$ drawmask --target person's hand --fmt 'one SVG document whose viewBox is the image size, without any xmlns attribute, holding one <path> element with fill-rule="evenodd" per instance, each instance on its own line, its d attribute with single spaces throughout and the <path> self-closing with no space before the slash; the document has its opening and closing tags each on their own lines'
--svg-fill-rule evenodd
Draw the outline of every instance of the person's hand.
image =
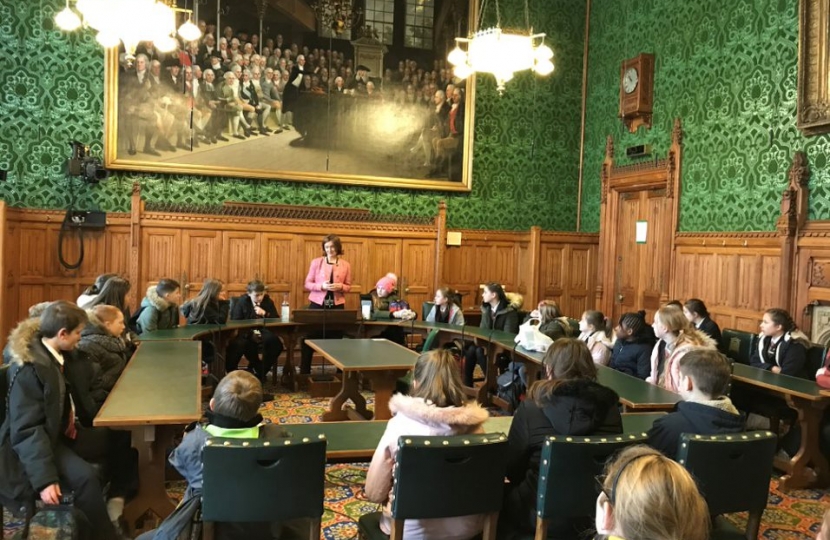
<svg viewBox="0 0 830 540">
<path fill-rule="evenodd" d="M 337 292 L 342 290 L 343 286 L 341 283 L 331 283 L 329 286 L 328 290 Z"/>
<path fill-rule="evenodd" d="M 58 482 L 50 485 L 45 488 L 40 492 L 40 496 L 42 501 L 47 504 L 56 505 L 60 503 L 60 499 L 62 494 Z"/>
<path fill-rule="evenodd" d="M 781 372 L 781 368 L 777 366 L 773 366 L 770 371 L 773 373 L 780 374 Z"/>
<path fill-rule="evenodd" d="M 255 306 L 254 308 L 255 314 L 259 317 L 263 317 L 266 315 L 266 311 L 262 308 L 259 306 Z"/>
</svg>

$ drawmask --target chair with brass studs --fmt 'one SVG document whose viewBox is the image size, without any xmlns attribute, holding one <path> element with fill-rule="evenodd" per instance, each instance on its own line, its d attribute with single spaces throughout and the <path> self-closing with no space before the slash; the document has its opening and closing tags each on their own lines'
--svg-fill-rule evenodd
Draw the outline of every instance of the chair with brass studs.
<svg viewBox="0 0 830 540">
<path fill-rule="evenodd" d="M 308 518 L 312 523 L 309 533 L 309 540 L 318 540 L 320 536 L 320 524 L 323 511 L 326 440 L 324 435 L 313 438 L 291 439 L 242 439 L 212 438 L 207 441 L 203 454 L 203 474 L 202 517 L 205 540 L 214 539 L 214 523 L 219 522 L 243 523 L 260 522 L 284 522 L 300 518 Z"/>
<path fill-rule="evenodd" d="M 749 515 L 745 533 L 738 533 L 722 519 L 713 520 L 714 527 L 712 535 L 713 540 L 741 537 L 753 540 L 757 539 L 762 514 L 767 505 L 772 468 L 778 437 L 769 430 L 723 435 L 708 435 L 682 434 L 679 444 L 678 460 L 694 477 L 713 517 L 728 513 L 748 511 Z"/>
<path fill-rule="evenodd" d="M 391 505 L 392 522 L 391 533 L 388 537 L 380 529 L 381 511 L 362 516 L 359 521 L 360 538 L 367 540 L 382 539 L 402 540 L 405 520 L 443 518 L 485 514 L 483 540 L 496 539 L 496 524 L 502 504 L 507 452 L 507 437 L 502 434 L 478 434 L 459 436 L 405 436 L 399 438 L 394 471 Z"/>
<path fill-rule="evenodd" d="M 598 493 L 596 478 L 602 474 L 607 460 L 623 448 L 633 445 L 646 443 L 647 437 L 646 433 L 629 433 L 616 435 L 596 436 L 550 436 L 543 442 L 537 491 L 535 539 L 547 539 L 549 533 L 558 538 L 585 538 L 585 531 L 592 527 Z"/>
</svg>

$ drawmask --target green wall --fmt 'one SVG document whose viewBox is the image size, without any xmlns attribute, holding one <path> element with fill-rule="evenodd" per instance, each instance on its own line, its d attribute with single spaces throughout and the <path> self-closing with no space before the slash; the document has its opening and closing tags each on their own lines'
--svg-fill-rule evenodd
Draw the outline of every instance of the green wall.
<svg viewBox="0 0 830 540">
<path fill-rule="evenodd" d="M 584 230 L 597 231 L 599 226 L 599 176 L 607 134 L 613 135 L 616 144 L 615 161 L 624 162 L 624 148 L 637 144 L 650 143 L 659 157 L 666 157 L 674 117 L 682 118 L 685 133 L 682 178 L 680 228 L 684 231 L 730 231 L 773 230 L 779 210 L 781 192 L 787 184 L 786 172 L 794 151 L 805 151 L 812 169 L 810 219 L 830 219 L 830 176 L 826 167 L 830 140 L 827 136 L 804 138 L 796 128 L 798 8 L 797 0 L 593 0 L 590 25 L 589 77 L 583 218 Z M 656 54 L 653 128 L 630 135 L 617 117 L 619 102 L 619 75 L 621 62 L 644 51 Z"/>
<path fill-rule="evenodd" d="M 525 229 L 537 224 L 548 230 L 571 230 L 575 229 L 580 90 L 584 28 L 584 0 L 530 0 L 531 20 L 534 30 L 547 32 L 556 55 L 554 75 L 540 80 L 527 73 L 510 82 L 504 96 L 499 97 L 490 78 L 480 79 L 476 118 L 473 192 L 464 194 L 177 175 L 119 173 L 98 187 L 81 186 L 77 180 L 77 208 L 127 211 L 132 182 L 139 181 L 146 200 L 211 204 L 224 200 L 369 208 L 381 214 L 435 215 L 438 200 L 447 200 L 451 228 L 501 229 Z M 62 167 L 69 154 L 68 141 L 76 140 L 92 145 L 92 154 L 102 156 L 103 122 L 103 53 L 89 31 L 66 35 L 53 28 L 53 15 L 64 6 L 63 0 L 0 0 L 0 167 L 9 171 L 8 183 L 0 184 L 0 197 L 15 207 L 66 208 L 73 193 Z M 503 0 L 501 4 L 503 26 L 524 24 L 522 0 Z"/>
</svg>

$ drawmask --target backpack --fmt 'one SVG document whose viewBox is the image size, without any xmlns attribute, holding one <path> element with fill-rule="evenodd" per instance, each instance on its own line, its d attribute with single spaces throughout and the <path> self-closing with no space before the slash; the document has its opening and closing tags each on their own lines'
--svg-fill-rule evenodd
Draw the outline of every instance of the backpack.
<svg viewBox="0 0 830 540">
<path fill-rule="evenodd" d="M 525 396 L 527 385 L 527 380 L 526 369 L 523 363 L 511 361 L 508 365 L 506 371 L 497 377 L 497 396 L 508 403 L 511 411 L 515 411 Z"/>
<path fill-rule="evenodd" d="M 90 526 L 85 516 L 71 504 L 62 504 L 44 506 L 37 511 L 26 526 L 12 536 L 12 540 L 83 540 L 89 537 Z"/>
<path fill-rule="evenodd" d="M 127 322 L 128 329 L 137 334 L 140 334 L 140 331 L 138 327 L 138 320 L 140 316 L 143 311 L 147 306 L 142 305 L 134 312 Z"/>
</svg>

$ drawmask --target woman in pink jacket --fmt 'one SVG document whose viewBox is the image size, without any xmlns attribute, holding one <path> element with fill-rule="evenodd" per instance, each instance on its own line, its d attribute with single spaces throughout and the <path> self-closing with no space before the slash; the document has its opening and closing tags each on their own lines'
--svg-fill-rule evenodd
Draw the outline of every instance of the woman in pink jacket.
<svg viewBox="0 0 830 540">
<path fill-rule="evenodd" d="M 335 235 L 328 235 L 323 238 L 322 244 L 324 255 L 314 259 L 311 263 L 304 285 L 305 290 L 309 291 L 309 309 L 345 309 L 345 294 L 351 291 L 351 271 L 350 264 L 342 258 L 342 244 L 340 238 Z M 310 373 L 313 350 L 303 343 L 302 350 L 301 368 L 300 372 L 304 374 Z M 334 338 L 341 336 L 329 331 L 327 338 Z"/>
<path fill-rule="evenodd" d="M 393 472 L 399 437 L 411 435 L 450 436 L 484 432 L 482 426 L 488 417 L 488 412 L 475 402 L 468 402 L 464 393 L 457 364 L 450 352 L 441 348 L 421 355 L 416 361 L 410 395 L 397 394 L 392 397 L 389 404 L 391 411 L 396 414 L 389 422 L 373 457 L 366 477 L 365 494 L 369 501 L 384 504 L 380 528 L 386 534 L 390 534 L 392 521 L 389 501 L 393 486 Z M 477 536 L 483 529 L 483 514 L 446 518 L 411 520 L 405 521 L 403 537 L 408 540 L 466 540 Z"/>
</svg>

